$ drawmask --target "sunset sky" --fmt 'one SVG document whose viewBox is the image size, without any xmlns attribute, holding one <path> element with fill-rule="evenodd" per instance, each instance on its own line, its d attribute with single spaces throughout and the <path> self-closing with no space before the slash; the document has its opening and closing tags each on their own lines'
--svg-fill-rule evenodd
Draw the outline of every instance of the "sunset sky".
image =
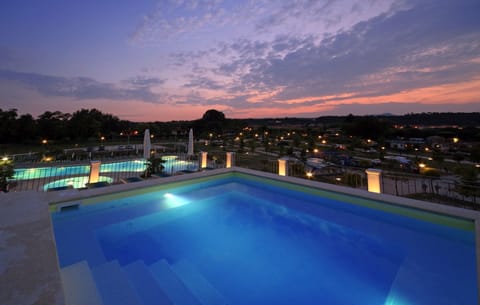
<svg viewBox="0 0 480 305">
<path fill-rule="evenodd" d="M 198 119 L 207 109 L 217 109 L 230 118 L 267 117 L 316 117 L 324 115 L 370 114 L 450 111 L 459 112 L 480 111 L 480 0 L 474 0 L 251 0 L 100 0 L 1 0 L 0 5 L 0 109 L 16 108 L 20 114 L 29 113 L 35 116 L 47 111 L 73 112 L 82 108 L 94 108 L 130 121 L 161 121 Z"/>
</svg>

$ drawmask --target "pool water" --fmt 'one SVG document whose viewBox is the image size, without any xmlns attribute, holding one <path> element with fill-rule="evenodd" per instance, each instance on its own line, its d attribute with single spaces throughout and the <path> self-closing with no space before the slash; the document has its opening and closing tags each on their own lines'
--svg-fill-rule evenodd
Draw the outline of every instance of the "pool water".
<svg viewBox="0 0 480 305">
<path fill-rule="evenodd" d="M 69 176 L 74 175 L 89 174 L 90 170 L 90 165 L 79 165 L 75 166 L 53 167 L 29 168 L 15 169 L 14 179 L 19 180 L 23 180 L 43 178 L 59 176 Z M 102 163 L 100 166 L 100 173 L 121 172 L 142 172 L 146 169 L 145 161 L 141 160 L 134 160 L 130 161 L 126 161 L 111 163 Z"/>
<path fill-rule="evenodd" d="M 349 305 L 353 304 L 384 305 L 440 304 L 450 305 L 477 304 L 477 287 L 474 232 L 471 226 L 445 225 L 435 221 L 428 221 L 364 207 L 336 200 L 334 195 L 323 197 L 240 176 L 229 176 L 93 204 L 81 206 L 78 210 L 52 213 L 59 259 L 62 268 L 83 261 L 87 262 L 96 281 L 108 262 L 117 262 L 127 276 L 135 265 L 142 264 L 157 280 L 158 288 L 173 300 L 181 297 L 172 292 L 172 286 L 164 283 L 168 273 L 178 277 L 198 304 L 323 304 Z M 145 304 L 151 301 L 148 293 L 143 298 Z M 103 300 L 109 297 L 99 287 Z M 129 280 L 133 283 L 139 279 L 132 275 Z M 452 219 L 452 223 L 458 223 L 458 219 Z"/>
<path fill-rule="evenodd" d="M 52 167 L 26 168 L 14 169 L 14 180 L 24 180 L 44 178 L 60 176 L 72 176 L 76 175 L 89 174 L 90 170 L 90 165 L 78 165 L 74 166 Z M 102 163 L 100 166 L 100 173 L 125 172 L 134 172 L 141 173 L 145 171 L 146 167 L 145 160 L 135 160 L 107 163 Z M 198 164 L 193 161 L 178 160 L 176 156 L 166 156 L 163 165 L 168 173 L 174 173 L 183 170 L 195 170 L 198 168 Z"/>
<path fill-rule="evenodd" d="M 88 176 L 78 176 L 74 177 L 57 180 L 53 182 L 48 183 L 43 186 L 43 190 L 47 192 L 50 188 L 51 189 L 66 187 L 71 187 L 77 189 L 81 188 L 85 188 L 89 181 L 90 177 Z M 98 178 L 98 182 L 103 182 L 112 183 L 113 179 L 109 177 L 103 176 L 99 176 Z"/>
</svg>

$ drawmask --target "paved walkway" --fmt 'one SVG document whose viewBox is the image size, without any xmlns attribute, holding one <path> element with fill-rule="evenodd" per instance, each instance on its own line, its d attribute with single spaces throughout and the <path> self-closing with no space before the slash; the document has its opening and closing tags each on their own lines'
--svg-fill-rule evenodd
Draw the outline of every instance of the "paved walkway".
<svg viewBox="0 0 480 305">
<path fill-rule="evenodd" d="M 0 305 L 21 305 L 40 304 L 59 305 L 64 304 L 64 299 L 56 253 L 51 222 L 45 193 L 32 191 L 27 192 L 9 193 L 5 194 L 0 192 Z"/>
</svg>

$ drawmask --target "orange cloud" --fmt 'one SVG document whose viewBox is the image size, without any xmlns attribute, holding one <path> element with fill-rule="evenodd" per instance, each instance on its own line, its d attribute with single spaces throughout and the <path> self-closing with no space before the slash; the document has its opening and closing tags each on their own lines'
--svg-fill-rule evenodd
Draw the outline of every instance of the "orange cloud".
<svg viewBox="0 0 480 305">
<path fill-rule="evenodd" d="M 394 94 L 370 97 L 354 97 L 357 93 L 345 93 L 336 95 L 320 96 L 313 96 L 283 101 L 279 101 L 277 107 L 270 107 L 246 109 L 231 113 L 236 117 L 277 117 L 303 115 L 310 113 L 317 115 L 322 112 L 331 111 L 340 105 L 359 104 L 365 104 L 365 105 L 390 103 L 415 104 L 448 105 L 455 104 L 478 103 L 480 111 L 480 79 L 476 79 L 471 81 L 459 83 L 441 85 L 403 91 Z M 297 105 L 293 108 L 286 109 L 281 106 L 285 104 L 292 105 Z M 319 101 L 319 103 L 314 105 L 303 105 L 301 104 Z M 406 108 L 406 112 L 415 111 L 414 106 L 410 109 Z"/>
<path fill-rule="evenodd" d="M 248 98 L 247 101 L 251 103 L 258 103 L 263 101 L 267 99 L 269 99 L 273 97 L 282 91 L 283 88 L 279 88 L 277 89 L 267 93 L 263 92 L 253 91 L 248 92 L 249 95 L 252 95 L 252 97 Z"/>
</svg>

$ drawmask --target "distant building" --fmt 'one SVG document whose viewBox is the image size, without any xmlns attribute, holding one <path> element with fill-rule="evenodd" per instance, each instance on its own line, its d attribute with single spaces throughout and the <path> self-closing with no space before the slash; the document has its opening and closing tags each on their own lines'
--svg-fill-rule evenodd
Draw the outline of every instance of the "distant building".
<svg viewBox="0 0 480 305">
<path fill-rule="evenodd" d="M 389 145 L 390 148 L 398 150 L 406 150 L 408 146 L 405 140 L 404 140 L 394 139 L 396 140 L 392 140 L 388 141 Z"/>
<path fill-rule="evenodd" d="M 398 150 L 405 150 L 418 148 L 419 149 L 425 146 L 425 140 L 422 138 L 411 138 L 407 139 L 396 139 L 388 141 L 389 145 L 390 148 Z"/>
<path fill-rule="evenodd" d="M 440 136 L 429 136 L 426 141 L 428 146 L 433 149 L 438 150 L 444 152 L 448 151 L 450 147 L 451 146 L 447 143 L 445 138 Z"/>
</svg>

